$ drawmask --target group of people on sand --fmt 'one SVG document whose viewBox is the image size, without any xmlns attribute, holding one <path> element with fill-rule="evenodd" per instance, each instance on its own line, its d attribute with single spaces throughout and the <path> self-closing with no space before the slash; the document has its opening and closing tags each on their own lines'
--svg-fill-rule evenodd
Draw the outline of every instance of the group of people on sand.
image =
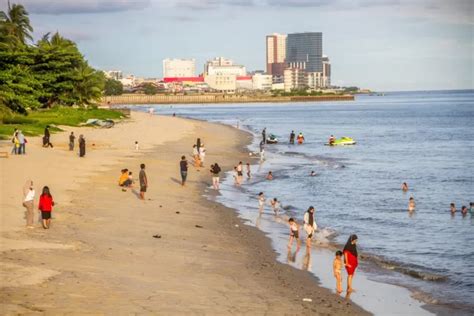
<svg viewBox="0 0 474 316">
<path fill-rule="evenodd" d="M 133 178 L 133 173 L 126 168 L 121 170 L 121 175 L 120 175 L 118 183 L 121 188 L 122 186 L 122 191 L 126 192 L 128 188 L 132 189 L 135 182 Z M 140 193 L 139 195 L 141 200 L 145 200 L 145 194 L 147 190 L 148 186 L 148 179 L 145 170 L 145 164 L 140 164 L 139 180 L 140 188 Z"/>
<path fill-rule="evenodd" d="M 41 222 L 44 229 L 49 229 L 51 226 L 52 211 L 55 204 L 52 195 L 48 186 L 44 186 L 41 194 L 39 198 L 38 207 Z M 33 181 L 28 180 L 25 185 L 23 189 L 23 205 L 26 210 L 26 228 L 34 228 L 34 207 L 36 192 L 34 188 Z"/>
<path fill-rule="evenodd" d="M 11 140 L 13 145 L 12 146 L 11 154 L 20 155 L 25 155 L 26 153 L 26 148 L 27 140 L 21 130 L 15 129 Z"/>
</svg>

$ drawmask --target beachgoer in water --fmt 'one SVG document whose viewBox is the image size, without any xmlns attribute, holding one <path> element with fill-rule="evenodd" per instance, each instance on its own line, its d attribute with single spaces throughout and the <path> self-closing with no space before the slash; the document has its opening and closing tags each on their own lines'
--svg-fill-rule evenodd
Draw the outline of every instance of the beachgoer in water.
<svg viewBox="0 0 474 316">
<path fill-rule="evenodd" d="M 84 157 L 86 153 L 86 144 L 84 136 L 81 134 L 79 137 L 79 155 L 80 157 Z"/>
<path fill-rule="evenodd" d="M 412 212 L 415 211 L 416 206 L 415 201 L 413 197 L 411 197 L 409 198 L 408 211 Z"/>
<path fill-rule="evenodd" d="M 243 176 L 243 166 L 241 160 L 238 165 L 236 171 L 237 169 L 237 181 L 238 185 L 241 185 Z"/>
<path fill-rule="evenodd" d="M 304 215 L 304 229 L 307 235 L 306 244 L 307 248 L 311 248 L 311 241 L 314 234 L 317 229 L 317 225 L 315 220 L 314 217 L 314 212 L 315 210 L 313 206 L 310 206 Z"/>
<path fill-rule="evenodd" d="M 260 192 L 258 196 L 259 209 L 259 213 L 262 213 L 264 209 L 264 207 L 266 200 L 263 192 Z"/>
<path fill-rule="evenodd" d="M 138 151 L 139 151 L 139 145 L 138 141 L 135 141 L 135 150 Z"/>
<path fill-rule="evenodd" d="M 331 135 L 328 141 L 328 143 L 330 146 L 334 145 L 336 139 L 335 138 L 333 135 Z"/>
<path fill-rule="evenodd" d="M 221 169 L 217 162 L 216 164 L 211 165 L 211 169 L 210 170 L 212 177 L 213 188 L 216 190 L 219 190 L 220 186 L 220 180 L 219 175 L 221 171 Z"/>
<path fill-rule="evenodd" d="M 273 180 L 273 176 L 272 171 L 269 171 L 266 177 L 267 180 Z"/>
<path fill-rule="evenodd" d="M 181 156 L 180 165 L 180 169 L 181 181 L 182 179 L 181 184 L 183 186 L 185 186 L 185 184 L 187 177 L 188 167 L 188 163 L 185 156 Z"/>
<path fill-rule="evenodd" d="M 474 215 L 474 202 L 470 202 L 470 211 L 471 215 Z"/>
<path fill-rule="evenodd" d="M 201 167 L 205 166 L 204 165 L 204 162 L 206 154 L 206 150 L 204 146 L 204 144 L 201 144 L 200 148 L 199 149 L 199 156 L 201 163 Z"/>
<path fill-rule="evenodd" d="M 272 210 L 274 211 L 275 215 L 279 215 L 278 214 L 280 207 L 280 202 L 276 199 L 278 198 L 274 198 L 270 203 L 271 203 Z"/>
<path fill-rule="evenodd" d="M 292 246 L 293 241 L 296 240 L 297 245 L 297 249 L 301 248 L 300 247 L 301 242 L 299 238 L 299 227 L 298 223 L 293 219 L 295 218 L 290 218 L 288 221 L 290 228 L 290 236 L 288 246 L 288 248 L 291 248 Z"/>
<path fill-rule="evenodd" d="M 140 166 L 141 169 L 139 174 L 140 190 L 140 198 L 141 200 L 145 200 L 145 192 L 147 191 L 148 185 L 147 176 L 145 172 L 145 164 L 142 163 Z"/>
<path fill-rule="evenodd" d="M 290 134 L 290 136 L 289 143 L 293 145 L 295 142 L 295 134 L 293 130 L 292 130 Z"/>
<path fill-rule="evenodd" d="M 356 234 L 352 234 L 349 238 L 343 250 L 345 262 L 345 267 L 348 274 L 347 281 L 347 292 L 349 293 L 353 291 L 352 284 L 352 280 L 356 269 L 358 265 L 358 257 L 357 248 L 356 244 L 358 239 Z"/>
<path fill-rule="evenodd" d="M 239 185 L 238 180 L 238 175 L 237 166 L 234 166 L 234 174 L 233 176 L 234 180 L 234 184 L 238 186 Z"/>
<path fill-rule="evenodd" d="M 52 208 L 54 204 L 53 198 L 48 187 L 46 186 L 44 187 L 43 188 L 42 193 L 39 200 L 39 204 L 38 208 L 41 212 L 43 228 L 45 229 L 49 229 L 51 224 L 51 218 Z"/>
<path fill-rule="evenodd" d="M 265 145 L 267 141 L 266 138 L 266 126 L 262 131 L 262 140 Z"/>
<path fill-rule="evenodd" d="M 299 144 L 303 144 L 303 143 L 305 139 L 302 133 L 300 132 L 297 138 L 298 145 Z"/>
<path fill-rule="evenodd" d="M 467 215 L 468 211 L 467 207 L 466 206 L 462 206 L 461 210 L 461 214 L 464 216 Z"/>
<path fill-rule="evenodd" d="M 74 150 L 75 142 L 75 138 L 76 138 L 74 134 L 74 132 L 71 132 L 69 136 L 69 151 L 73 151 Z"/>
<path fill-rule="evenodd" d="M 262 162 L 265 158 L 265 152 L 264 148 L 265 146 L 265 142 L 262 140 L 260 143 L 259 148 L 260 146 L 260 161 Z"/>
<path fill-rule="evenodd" d="M 33 181 L 28 181 L 27 184 L 27 189 L 25 185 L 23 195 L 24 193 L 24 198 L 23 205 L 26 209 L 26 227 L 29 228 L 34 228 L 33 224 L 34 218 L 34 205 L 35 191 L 33 185 Z"/>
<path fill-rule="evenodd" d="M 407 192 L 409 190 L 408 186 L 406 182 L 403 183 L 401 189 L 402 187 L 402 191 Z"/>
<path fill-rule="evenodd" d="M 315 171 L 311 171 L 310 176 L 313 176 L 311 177 L 315 176 L 316 176 L 316 175 Z"/>
<path fill-rule="evenodd" d="M 450 210 L 451 214 L 455 214 L 456 212 L 456 208 L 455 203 L 450 203 Z"/>
<path fill-rule="evenodd" d="M 250 163 L 246 163 L 246 167 L 247 173 L 246 171 L 247 177 L 249 180 L 251 177 L 251 172 Z"/>
<path fill-rule="evenodd" d="M 343 263 L 342 260 L 342 256 L 344 254 L 340 251 L 336 251 L 335 256 L 335 258 L 333 262 L 333 270 L 334 276 L 336 279 L 336 290 L 338 294 L 342 293 L 342 279 L 341 272 Z"/>
</svg>

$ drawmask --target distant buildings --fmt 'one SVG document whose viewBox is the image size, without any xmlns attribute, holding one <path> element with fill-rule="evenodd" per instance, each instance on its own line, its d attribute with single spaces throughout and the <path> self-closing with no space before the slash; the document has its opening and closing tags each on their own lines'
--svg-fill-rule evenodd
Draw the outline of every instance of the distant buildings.
<svg viewBox="0 0 474 316">
<path fill-rule="evenodd" d="M 196 70 L 195 63 L 195 59 L 163 59 L 163 77 L 166 78 L 170 77 L 175 78 L 190 77 L 194 77 Z"/>
<path fill-rule="evenodd" d="M 106 77 L 107 78 L 117 80 L 121 80 L 123 77 L 122 71 L 116 70 L 112 70 L 110 71 L 103 71 Z"/>
<path fill-rule="evenodd" d="M 274 34 L 266 36 L 266 70 L 267 74 L 272 75 L 274 82 L 282 82 L 284 70 L 286 67 L 285 59 L 286 61 L 286 47 L 287 35 L 283 34 L 274 33 Z"/>
<path fill-rule="evenodd" d="M 229 75 L 242 76 L 246 76 L 246 70 L 245 66 L 234 64 L 233 60 L 222 57 L 217 57 L 212 60 L 207 61 L 205 65 L 204 71 L 204 75 Z"/>
<path fill-rule="evenodd" d="M 323 72 L 322 53 L 322 32 L 309 32 L 307 33 L 298 33 L 288 34 L 286 50 L 286 62 L 289 68 L 297 68 L 306 70 L 308 72 Z"/>
</svg>

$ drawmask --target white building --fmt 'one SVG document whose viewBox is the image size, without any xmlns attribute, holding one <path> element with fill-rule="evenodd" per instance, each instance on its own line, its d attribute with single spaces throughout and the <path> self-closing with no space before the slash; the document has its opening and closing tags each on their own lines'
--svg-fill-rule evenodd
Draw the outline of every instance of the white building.
<svg viewBox="0 0 474 316">
<path fill-rule="evenodd" d="M 206 62 L 204 72 L 207 75 L 229 75 L 242 76 L 246 76 L 246 70 L 245 66 L 233 64 L 235 63 L 231 60 L 223 57 L 218 57 Z"/>
<path fill-rule="evenodd" d="M 210 88 L 217 91 L 225 93 L 234 93 L 237 88 L 237 79 L 236 75 L 228 74 L 214 74 L 212 75 L 206 75 L 204 78 L 205 83 L 207 83 Z"/>
<path fill-rule="evenodd" d="M 163 59 L 163 78 L 178 77 L 178 78 L 185 77 L 194 77 L 196 69 L 195 68 L 195 59 Z"/>
<path fill-rule="evenodd" d="M 323 82 L 322 87 L 327 88 L 331 86 L 331 64 L 329 59 L 327 56 L 323 56 L 322 60 L 323 62 Z"/>
<path fill-rule="evenodd" d="M 307 84 L 308 88 L 313 89 L 319 89 L 324 87 L 324 81 L 325 83 L 324 77 L 322 72 L 307 72 L 306 75 Z"/>
<path fill-rule="evenodd" d="M 306 73 L 304 69 L 294 68 L 288 68 L 284 70 L 284 89 L 287 93 L 294 89 L 303 89 L 308 87 L 307 82 Z"/>
<path fill-rule="evenodd" d="M 123 74 L 122 71 L 116 70 L 113 70 L 109 71 L 103 71 L 106 77 L 107 78 L 117 80 L 119 80 L 123 78 Z"/>
<path fill-rule="evenodd" d="M 272 75 L 268 75 L 257 73 L 252 76 L 252 86 L 254 90 L 271 90 L 272 86 Z"/>
</svg>

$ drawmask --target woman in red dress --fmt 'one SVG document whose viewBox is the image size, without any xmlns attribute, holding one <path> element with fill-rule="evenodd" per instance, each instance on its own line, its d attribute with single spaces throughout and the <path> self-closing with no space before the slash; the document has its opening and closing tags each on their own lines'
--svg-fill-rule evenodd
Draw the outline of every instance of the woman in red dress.
<svg viewBox="0 0 474 316">
<path fill-rule="evenodd" d="M 357 242 L 357 235 L 353 234 L 349 238 L 343 250 L 345 262 L 345 267 L 348 274 L 347 283 L 347 292 L 349 293 L 353 291 L 352 286 L 352 279 L 356 269 L 358 265 L 358 257 L 356 244 Z"/>
<path fill-rule="evenodd" d="M 54 204 L 53 198 L 48 187 L 46 185 L 43 189 L 41 196 L 40 196 L 38 209 L 41 211 L 43 224 L 43 228 L 45 229 L 49 229 L 51 224 L 51 216 L 52 208 Z"/>
</svg>

